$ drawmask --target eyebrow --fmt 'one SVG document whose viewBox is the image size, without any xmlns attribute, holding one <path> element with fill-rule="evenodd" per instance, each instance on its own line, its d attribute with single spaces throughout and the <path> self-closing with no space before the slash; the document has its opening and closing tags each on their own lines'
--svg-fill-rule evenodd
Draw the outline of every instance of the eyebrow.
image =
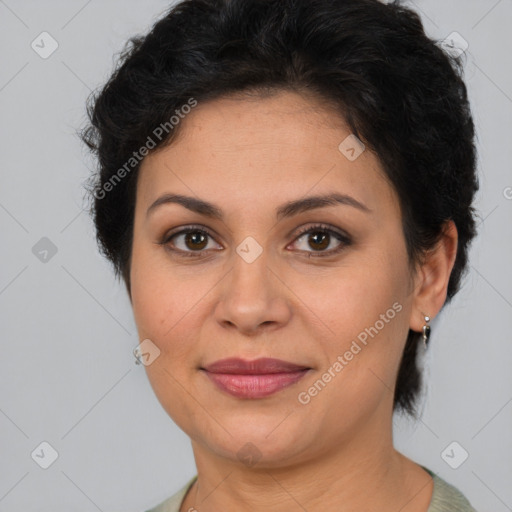
<svg viewBox="0 0 512 512">
<path fill-rule="evenodd" d="M 353 207 L 366 213 L 370 213 L 372 210 L 362 203 L 349 195 L 336 193 L 324 195 L 310 196 L 285 203 L 276 209 L 276 217 L 279 221 L 284 218 L 293 216 L 310 210 L 339 204 Z M 147 216 L 160 206 L 166 204 L 179 204 L 188 209 L 199 214 L 210 218 L 222 220 L 223 216 L 222 210 L 213 204 L 203 200 L 188 196 L 176 194 L 165 194 L 160 197 L 151 204 L 146 213 Z"/>
</svg>

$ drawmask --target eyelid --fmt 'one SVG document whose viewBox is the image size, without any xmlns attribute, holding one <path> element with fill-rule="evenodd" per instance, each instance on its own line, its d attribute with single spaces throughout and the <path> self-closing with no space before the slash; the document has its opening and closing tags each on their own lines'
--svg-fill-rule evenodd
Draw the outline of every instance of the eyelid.
<svg viewBox="0 0 512 512">
<path fill-rule="evenodd" d="M 163 239 L 168 240 L 174 236 L 178 234 L 182 234 L 183 232 L 192 231 L 196 231 L 203 232 L 213 237 L 212 233 L 209 228 L 204 227 L 206 226 L 195 224 L 180 226 L 169 231 L 164 234 Z"/>
<path fill-rule="evenodd" d="M 299 232 L 295 235 L 295 239 L 299 238 L 305 234 L 315 230 L 328 232 L 337 234 L 341 238 L 345 239 L 350 240 L 351 237 L 345 232 L 339 228 L 337 228 L 328 224 L 322 223 L 313 223 L 313 224 L 299 229 Z"/>
</svg>

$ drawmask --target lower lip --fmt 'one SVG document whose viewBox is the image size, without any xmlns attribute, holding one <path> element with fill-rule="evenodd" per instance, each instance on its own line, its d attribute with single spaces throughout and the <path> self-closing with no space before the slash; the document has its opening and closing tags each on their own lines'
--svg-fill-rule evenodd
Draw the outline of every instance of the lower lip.
<svg viewBox="0 0 512 512">
<path fill-rule="evenodd" d="M 309 370 L 303 370 L 297 372 L 255 375 L 225 374 L 205 372 L 211 381 L 220 389 L 236 397 L 253 399 L 262 398 L 273 394 L 293 384 L 303 378 Z"/>
</svg>

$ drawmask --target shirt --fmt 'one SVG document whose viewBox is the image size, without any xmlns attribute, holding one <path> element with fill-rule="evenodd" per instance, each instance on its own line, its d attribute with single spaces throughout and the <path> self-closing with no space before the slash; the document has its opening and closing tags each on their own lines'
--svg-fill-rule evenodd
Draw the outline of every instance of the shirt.
<svg viewBox="0 0 512 512">
<path fill-rule="evenodd" d="M 432 498 L 427 512 L 476 512 L 464 495 L 459 490 L 425 467 L 421 466 L 432 476 L 434 485 Z M 179 512 L 183 500 L 186 494 L 197 478 L 197 474 L 182 488 L 178 492 L 155 507 L 145 512 Z"/>
</svg>

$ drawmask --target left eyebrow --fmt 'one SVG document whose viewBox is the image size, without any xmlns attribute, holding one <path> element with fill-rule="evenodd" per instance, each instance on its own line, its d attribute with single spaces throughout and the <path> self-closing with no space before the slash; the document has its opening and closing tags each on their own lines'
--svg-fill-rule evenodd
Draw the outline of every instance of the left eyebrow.
<svg viewBox="0 0 512 512">
<path fill-rule="evenodd" d="M 276 212 L 277 219 L 288 217 L 307 211 L 328 206 L 333 206 L 337 204 L 350 206 L 360 210 L 366 213 L 370 213 L 372 210 L 362 203 L 351 196 L 345 194 L 333 193 L 328 195 L 316 196 L 311 196 L 286 203 L 278 208 Z"/>
<path fill-rule="evenodd" d="M 311 196 L 285 203 L 276 209 L 276 217 L 278 220 L 311 210 L 339 204 L 353 207 L 367 213 L 373 212 L 372 210 L 362 203 L 349 195 L 336 193 L 318 196 Z M 146 215 L 148 215 L 160 205 L 174 203 L 179 204 L 188 209 L 204 216 L 217 219 L 222 220 L 223 216 L 221 209 L 213 204 L 197 198 L 175 194 L 165 194 L 156 200 L 147 210 Z"/>
</svg>

